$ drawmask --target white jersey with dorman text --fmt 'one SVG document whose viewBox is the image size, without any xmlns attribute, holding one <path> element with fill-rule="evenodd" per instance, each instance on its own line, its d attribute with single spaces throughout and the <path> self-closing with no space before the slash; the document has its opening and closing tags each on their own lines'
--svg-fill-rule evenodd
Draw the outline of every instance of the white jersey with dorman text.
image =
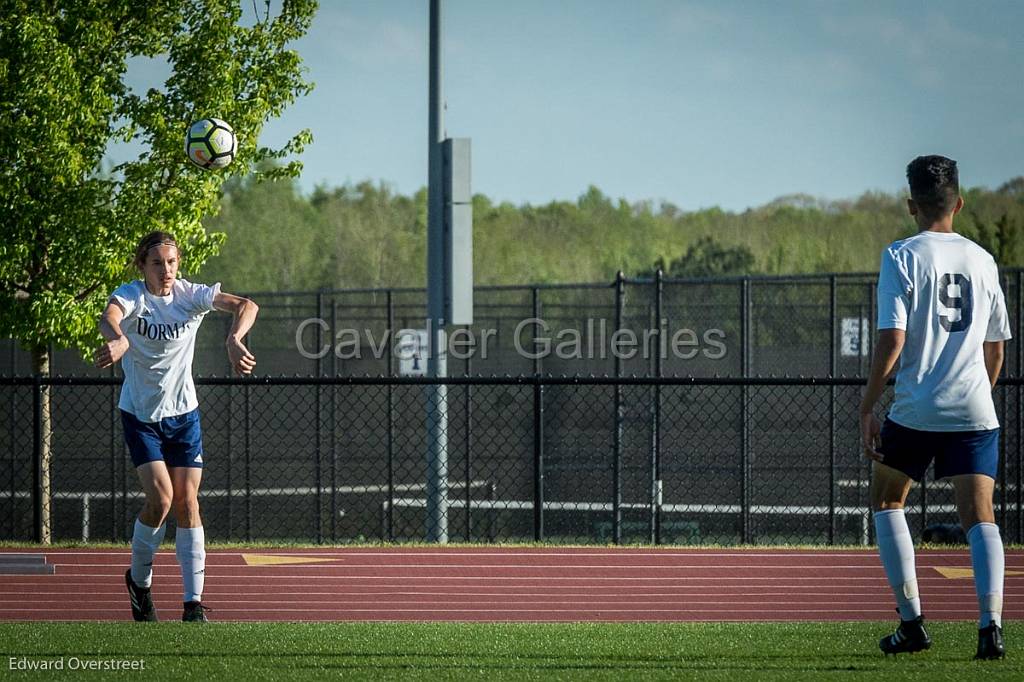
<svg viewBox="0 0 1024 682">
<path fill-rule="evenodd" d="M 893 243 L 882 254 L 878 286 L 878 329 L 905 329 L 906 337 L 896 378 L 895 399 L 889 413 L 890 420 L 908 428 L 926 431 L 969 431 L 995 429 L 999 426 L 993 402 L 991 385 L 984 362 L 983 343 L 1011 339 L 1003 293 L 996 265 L 990 254 L 972 241 L 957 234 L 922 231 L 916 235 Z"/>
<path fill-rule="evenodd" d="M 184 414 L 198 408 L 198 402 L 192 375 L 192 365 L 196 334 L 204 316 L 213 309 L 213 301 L 220 289 L 220 283 L 210 286 L 192 283 L 182 279 L 175 280 L 170 295 L 160 296 L 150 293 L 141 279 L 119 286 L 109 299 L 118 304 L 125 314 L 119 326 L 129 342 L 129 348 L 121 360 L 124 377 L 118 406 L 143 422 L 157 422 L 164 418 Z"/>
</svg>

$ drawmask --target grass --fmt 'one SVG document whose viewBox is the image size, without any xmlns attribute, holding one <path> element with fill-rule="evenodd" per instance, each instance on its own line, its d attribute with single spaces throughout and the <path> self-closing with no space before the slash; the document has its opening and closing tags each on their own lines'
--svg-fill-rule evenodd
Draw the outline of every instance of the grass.
<svg viewBox="0 0 1024 682">
<path fill-rule="evenodd" d="M 0 623 L 0 678 L 53 679 L 54 672 L 11 670 L 20 661 L 64 661 L 65 675 L 80 679 L 107 679 L 120 676 L 151 680 L 177 680 L 198 675 L 210 679 L 275 680 L 344 679 L 509 680 L 737 680 L 929 680 L 1024 680 L 1024 658 L 1013 657 L 1013 633 L 1009 631 L 1011 656 L 1005 661 L 972 662 L 976 640 L 975 623 L 929 623 L 934 648 L 918 655 L 884 658 L 877 649 L 877 639 L 895 623 L 675 623 L 470 624 L 464 623 L 212 623 L 199 626 L 168 622 L 156 624 L 112 623 Z M 146 668 L 140 672 L 68 672 L 74 661 L 141 660 Z"/>
</svg>

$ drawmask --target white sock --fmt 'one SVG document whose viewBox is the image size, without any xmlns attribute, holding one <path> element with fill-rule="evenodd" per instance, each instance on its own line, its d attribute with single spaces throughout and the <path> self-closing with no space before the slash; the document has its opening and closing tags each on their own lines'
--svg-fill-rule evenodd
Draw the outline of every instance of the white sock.
<svg viewBox="0 0 1024 682">
<path fill-rule="evenodd" d="M 1001 617 L 1005 562 L 1003 545 L 997 525 L 992 523 L 978 523 L 968 531 L 967 538 L 969 543 L 977 597 L 979 604 L 979 628 L 987 627 L 993 621 L 1001 628 Z"/>
<path fill-rule="evenodd" d="M 193 528 L 177 528 L 176 535 L 176 554 L 181 570 L 184 589 L 183 602 L 201 601 L 205 575 L 205 557 L 206 559 L 204 530 L 201 526 Z"/>
<path fill-rule="evenodd" d="M 152 566 L 155 555 L 164 536 L 166 528 L 165 524 L 156 529 L 143 524 L 137 517 L 135 522 L 131 545 L 132 552 L 131 557 L 131 576 L 134 583 L 138 586 L 147 589 L 151 587 L 153 570 Z"/>
<path fill-rule="evenodd" d="M 921 606 L 916 577 L 914 545 L 903 509 L 882 510 L 873 514 L 880 557 L 889 583 L 894 593 L 902 620 L 911 620 L 921 616 Z"/>
</svg>

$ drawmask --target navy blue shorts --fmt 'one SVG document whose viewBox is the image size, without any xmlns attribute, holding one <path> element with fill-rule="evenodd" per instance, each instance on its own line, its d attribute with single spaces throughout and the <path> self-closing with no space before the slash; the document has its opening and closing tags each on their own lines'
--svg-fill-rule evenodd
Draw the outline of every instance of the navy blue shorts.
<svg viewBox="0 0 1024 682">
<path fill-rule="evenodd" d="M 124 435 L 134 466 L 138 467 L 149 462 L 164 461 L 169 468 L 178 467 L 203 468 L 202 442 L 199 411 L 196 409 L 184 414 L 165 418 L 157 422 L 143 422 L 127 411 L 121 410 Z"/>
<path fill-rule="evenodd" d="M 881 430 L 881 445 L 877 450 L 884 455 L 883 464 L 903 472 L 916 481 L 921 481 L 931 460 L 935 460 L 934 479 L 938 479 L 965 474 L 983 474 L 995 479 L 998 471 L 999 449 L 999 428 L 990 430 L 949 432 L 920 431 L 905 427 L 886 418 Z"/>
</svg>

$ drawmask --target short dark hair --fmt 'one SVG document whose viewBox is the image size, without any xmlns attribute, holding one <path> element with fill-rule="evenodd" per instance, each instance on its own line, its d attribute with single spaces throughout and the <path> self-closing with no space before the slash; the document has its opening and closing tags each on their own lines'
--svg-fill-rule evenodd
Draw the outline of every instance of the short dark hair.
<svg viewBox="0 0 1024 682">
<path fill-rule="evenodd" d="M 959 188 L 958 170 L 956 161 L 939 155 L 918 156 L 907 165 L 906 174 L 910 189 L 911 199 L 915 202 L 925 218 L 935 220 L 951 213 L 960 195 Z"/>
</svg>

